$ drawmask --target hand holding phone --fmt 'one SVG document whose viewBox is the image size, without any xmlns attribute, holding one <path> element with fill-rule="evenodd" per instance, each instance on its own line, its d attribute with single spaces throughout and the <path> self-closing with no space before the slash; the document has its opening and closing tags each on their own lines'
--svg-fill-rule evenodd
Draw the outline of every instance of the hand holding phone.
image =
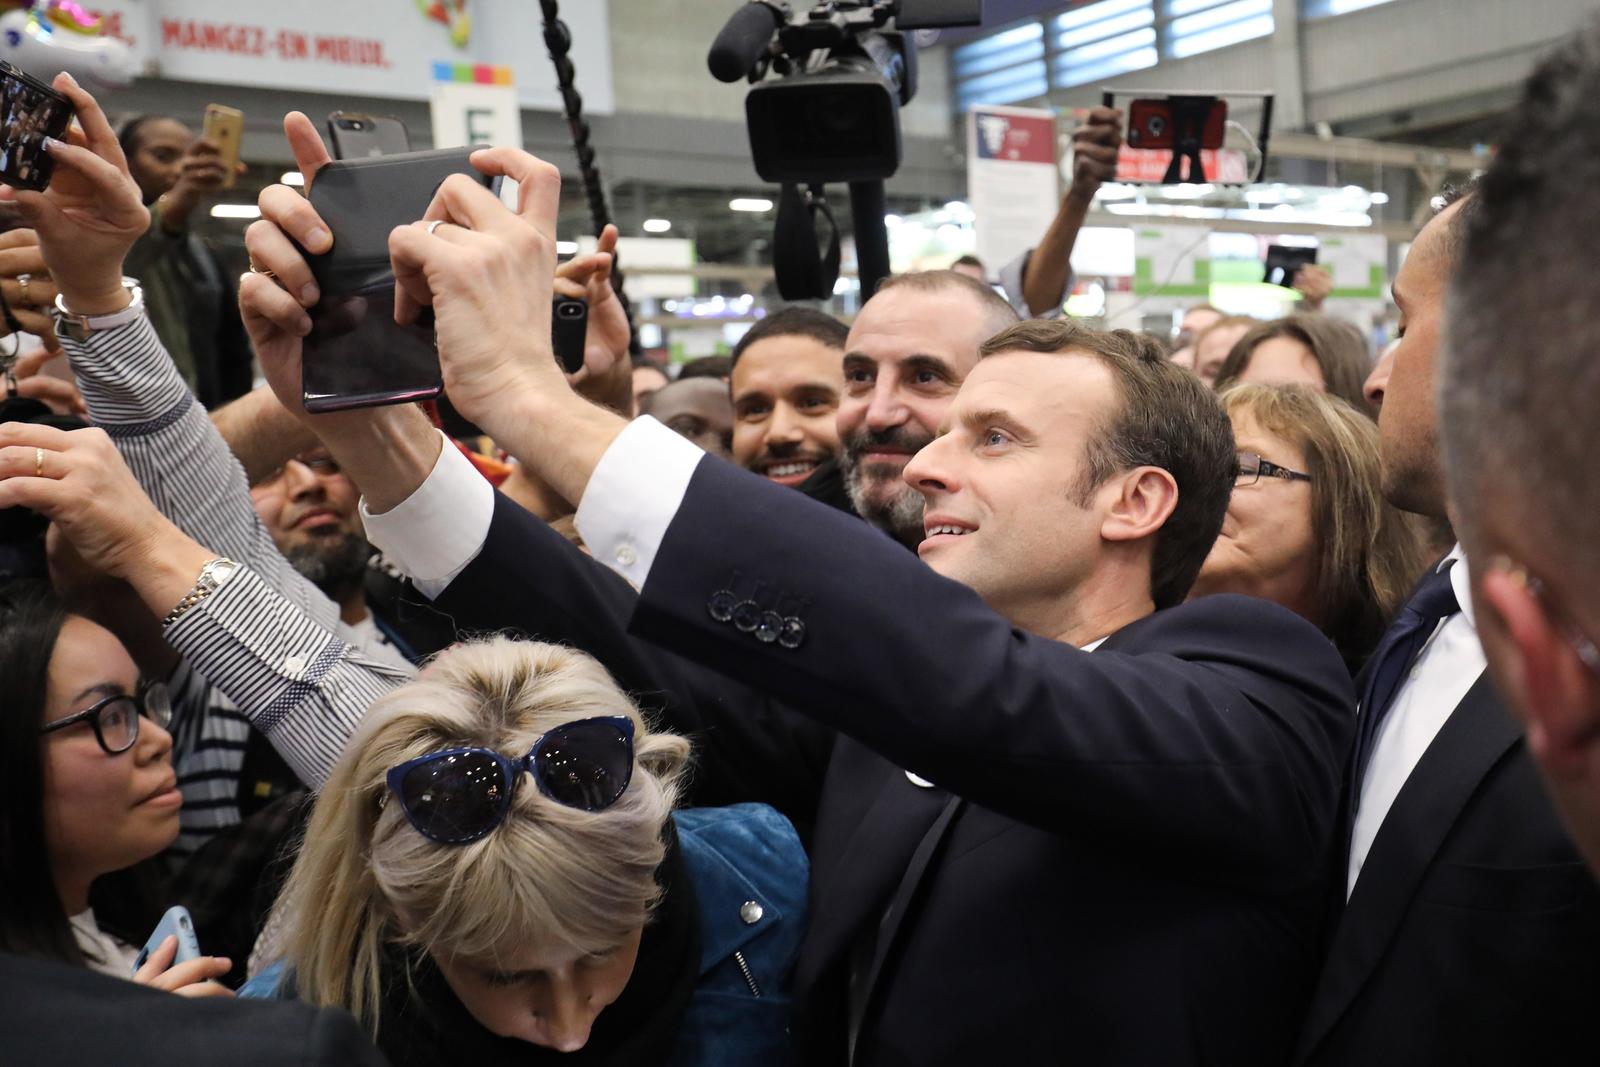
<svg viewBox="0 0 1600 1067">
<path fill-rule="evenodd" d="M 43 191 L 48 185 L 54 168 L 54 161 L 45 148 L 45 139 L 63 139 L 73 116 L 73 104 L 64 94 L 8 63 L 0 61 L 0 181 L 15 188 Z"/>
<path fill-rule="evenodd" d="M 216 153 L 216 163 L 221 166 L 220 188 L 232 188 L 239 173 L 244 119 L 240 110 L 214 103 L 207 106 L 202 127 L 201 139 L 211 145 Z"/>
<path fill-rule="evenodd" d="M 201 956 L 190 915 L 183 906 L 175 906 L 166 912 L 137 958 L 132 976 L 133 982 L 186 996 L 232 996 L 231 991 L 213 981 L 227 974 L 233 965 L 226 957 Z"/>
</svg>

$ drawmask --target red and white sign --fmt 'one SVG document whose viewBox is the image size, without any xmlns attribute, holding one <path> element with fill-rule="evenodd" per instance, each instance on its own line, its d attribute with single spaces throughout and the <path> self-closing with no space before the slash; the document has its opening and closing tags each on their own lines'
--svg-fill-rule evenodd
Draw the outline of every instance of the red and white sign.
<svg viewBox="0 0 1600 1067">
<path fill-rule="evenodd" d="M 468 0 L 463 10 L 471 22 L 465 47 L 457 47 L 447 26 L 427 17 L 413 0 L 272 0 L 92 0 L 85 8 L 107 19 L 109 31 L 131 45 L 141 73 L 170 79 L 407 99 L 429 99 L 435 62 L 511 67 L 522 107 L 561 110 L 554 71 L 543 43 L 540 6 L 527 0 Z M 586 109 L 602 114 L 614 111 L 607 4 L 580 1 L 562 6 L 562 17 L 572 31 L 572 57 Z"/>
<path fill-rule="evenodd" d="M 968 153 L 968 203 L 973 212 L 977 254 L 993 277 L 1007 261 L 1036 244 L 1056 212 L 1060 191 L 1054 112 L 1048 110 L 982 106 L 973 108 L 967 115 Z"/>
</svg>

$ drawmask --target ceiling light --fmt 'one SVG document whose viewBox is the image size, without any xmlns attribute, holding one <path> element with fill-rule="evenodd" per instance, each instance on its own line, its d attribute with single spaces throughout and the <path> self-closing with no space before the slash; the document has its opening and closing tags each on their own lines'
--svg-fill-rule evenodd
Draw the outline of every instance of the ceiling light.
<svg viewBox="0 0 1600 1067">
<path fill-rule="evenodd" d="M 664 233 L 671 230 L 672 224 L 670 220 L 657 218 L 645 219 L 642 225 L 642 229 L 647 233 Z"/>
<path fill-rule="evenodd" d="M 303 174 L 298 171 L 284 172 L 280 178 L 280 183 L 291 186 L 302 187 L 306 184 Z"/>
<path fill-rule="evenodd" d="M 578 251 L 578 244 L 574 241 L 562 241 L 558 240 L 556 243 L 556 250 L 558 255 L 575 255 Z"/>
<path fill-rule="evenodd" d="M 210 210 L 211 217 L 230 219 L 255 219 L 260 217 L 260 208 L 255 204 L 223 203 L 214 205 Z"/>
<path fill-rule="evenodd" d="M 759 213 L 770 211 L 774 205 L 770 199 L 760 198 L 735 198 L 729 201 L 729 209 L 733 211 Z"/>
</svg>

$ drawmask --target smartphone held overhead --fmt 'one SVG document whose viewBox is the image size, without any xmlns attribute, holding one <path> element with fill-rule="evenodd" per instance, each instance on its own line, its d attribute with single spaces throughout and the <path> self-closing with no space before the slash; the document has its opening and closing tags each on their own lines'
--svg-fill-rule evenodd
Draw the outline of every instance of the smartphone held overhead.
<svg viewBox="0 0 1600 1067">
<path fill-rule="evenodd" d="M 11 187 L 39 191 L 46 189 L 55 164 L 45 146 L 46 139 L 63 139 L 73 116 L 73 109 L 69 100 L 49 85 L 4 62 L 0 62 L 0 181 Z"/>
<path fill-rule="evenodd" d="M 222 188 L 232 188 L 237 177 L 241 155 L 241 148 L 244 120 L 243 113 L 235 108 L 213 103 L 206 108 L 202 126 L 201 138 L 215 147 L 223 170 Z"/>
</svg>

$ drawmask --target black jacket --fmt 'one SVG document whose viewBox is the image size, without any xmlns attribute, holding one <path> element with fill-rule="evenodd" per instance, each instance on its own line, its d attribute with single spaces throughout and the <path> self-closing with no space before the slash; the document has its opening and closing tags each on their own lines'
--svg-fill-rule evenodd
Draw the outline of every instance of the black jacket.
<svg viewBox="0 0 1600 1067">
<path fill-rule="evenodd" d="M 890 540 L 851 518 L 714 460 L 701 462 L 640 595 L 510 503 L 500 500 L 486 546 L 439 601 L 466 626 L 519 628 L 591 651 L 627 686 L 664 705 L 670 724 L 702 733 L 700 776 L 724 790 L 748 786 L 761 798 L 815 807 L 811 923 L 797 976 L 794 1031 L 807 1063 L 842 1063 L 847 1055 L 851 967 L 864 1004 L 855 1062 L 881 1064 L 1054 1062 L 1247 1065 L 1285 1062 L 1315 973 L 1325 872 L 1330 862 L 1340 772 L 1353 729 L 1351 684 L 1330 642 L 1298 617 L 1264 602 L 1220 596 L 1159 613 L 1119 631 L 1093 654 L 1016 631 L 966 588 L 937 576 Z M 786 618 L 804 627 L 797 648 L 769 638 Z M 722 622 L 725 589 L 755 603 Z M 919 787 L 902 767 L 940 786 Z"/>
<path fill-rule="evenodd" d="M 1372 845 L 1347 905 L 1343 902 L 1346 864 L 1339 862 L 1334 873 L 1338 921 L 1294 1062 L 1318 1067 L 1441 1064 L 1594 1064 L 1600 1056 L 1593 1023 L 1600 1000 L 1600 892 L 1556 818 L 1515 723 L 1484 675 L 1457 706 L 1396 797 Z"/>
<path fill-rule="evenodd" d="M 381 1067 L 385 1062 L 348 1013 L 285 1002 L 242 1001 L 217 998 L 189 999 L 94 973 L 88 969 L 0 954 L 0 1063 L 22 1065 L 56 1064 L 143 1067 Z"/>
</svg>

